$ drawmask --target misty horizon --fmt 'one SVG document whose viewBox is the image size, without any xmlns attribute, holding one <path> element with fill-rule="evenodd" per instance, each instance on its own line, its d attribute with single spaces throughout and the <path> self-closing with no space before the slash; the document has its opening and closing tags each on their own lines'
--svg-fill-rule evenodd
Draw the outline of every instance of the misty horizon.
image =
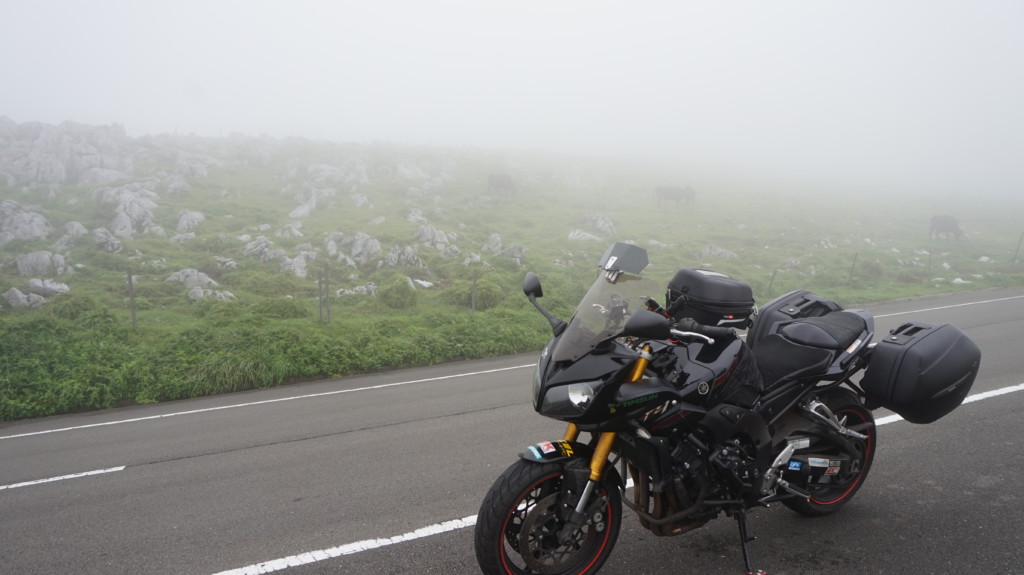
<svg viewBox="0 0 1024 575">
<path fill-rule="evenodd" d="M 804 2 L 714 5 L 691 2 L 624 7 L 612 2 L 494 5 L 464 2 L 301 2 L 266 6 L 240 2 L 153 4 L 114 0 L 89 3 L 48 0 L 0 5 L 7 32 L 0 39 L 0 67 L 6 74 L 0 113 L 16 122 L 120 124 L 130 136 L 170 133 L 217 137 L 233 134 L 336 141 L 532 150 L 648 161 L 687 173 L 802 181 L 880 192 L 1018 196 L 1024 177 L 1020 161 L 1024 116 L 1019 76 L 1024 50 L 1016 31 L 1024 6 L 1010 2 L 868 2 L 850 6 Z"/>
</svg>

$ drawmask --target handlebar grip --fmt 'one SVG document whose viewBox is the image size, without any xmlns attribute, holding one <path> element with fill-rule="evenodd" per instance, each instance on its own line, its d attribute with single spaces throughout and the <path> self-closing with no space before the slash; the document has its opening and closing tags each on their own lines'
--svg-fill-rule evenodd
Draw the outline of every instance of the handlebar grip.
<svg viewBox="0 0 1024 575">
<path fill-rule="evenodd" d="M 710 337 L 714 339 L 731 337 L 734 333 L 733 328 L 717 326 L 711 326 L 699 323 L 691 318 L 683 318 L 676 324 L 683 329 Z"/>
</svg>

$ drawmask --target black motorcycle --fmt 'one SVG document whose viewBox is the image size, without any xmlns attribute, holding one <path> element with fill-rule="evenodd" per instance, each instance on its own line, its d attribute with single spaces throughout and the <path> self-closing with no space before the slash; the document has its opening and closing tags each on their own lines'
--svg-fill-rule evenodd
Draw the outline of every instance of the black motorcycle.
<svg viewBox="0 0 1024 575">
<path fill-rule="evenodd" d="M 543 291 L 535 274 L 527 273 L 523 292 L 550 323 L 554 335 L 542 351 L 533 379 L 533 408 L 542 415 L 569 423 L 563 438 L 531 445 L 496 481 L 482 502 L 475 529 L 475 552 L 482 571 L 488 574 L 589 574 L 597 572 L 610 555 L 623 522 L 623 504 L 637 514 L 641 526 L 660 536 L 677 535 L 701 526 L 723 513 L 737 520 L 746 573 L 761 573 L 751 566 L 746 518 L 749 509 L 778 502 L 803 515 L 818 516 L 834 512 L 853 499 L 868 475 L 877 446 L 873 409 L 884 406 L 914 423 L 930 423 L 955 409 L 968 394 L 980 362 L 980 350 L 958 328 L 948 324 L 907 323 L 873 344 L 874 320 L 865 310 L 849 310 L 804 290 L 787 293 L 756 310 L 750 286 L 728 276 L 705 270 L 681 268 L 669 283 L 664 306 L 651 297 L 663 288 L 639 275 L 649 262 L 644 248 L 617 242 L 603 254 L 600 273 L 567 323 L 555 317 L 537 302 Z M 735 329 L 747 329 L 746 342 Z"/>
</svg>

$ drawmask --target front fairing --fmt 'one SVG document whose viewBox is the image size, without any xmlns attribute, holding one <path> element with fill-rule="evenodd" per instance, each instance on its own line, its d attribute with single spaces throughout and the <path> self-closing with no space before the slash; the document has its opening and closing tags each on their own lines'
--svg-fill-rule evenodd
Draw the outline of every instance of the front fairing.
<svg viewBox="0 0 1024 575">
<path fill-rule="evenodd" d="M 638 310 L 645 309 L 647 300 L 660 291 L 659 286 L 651 280 L 634 275 L 602 271 L 589 289 L 563 332 L 550 340 L 542 353 L 534 378 L 534 407 L 540 414 L 562 420 L 580 422 L 594 421 L 608 415 L 606 407 L 616 401 L 615 392 L 618 384 L 625 381 L 638 356 L 637 352 L 617 339 L 630 316 Z"/>
</svg>

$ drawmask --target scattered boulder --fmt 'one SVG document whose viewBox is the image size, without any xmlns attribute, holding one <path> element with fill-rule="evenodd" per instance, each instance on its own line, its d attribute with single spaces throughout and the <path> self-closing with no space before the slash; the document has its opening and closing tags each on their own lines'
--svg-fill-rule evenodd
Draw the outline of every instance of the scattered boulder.
<svg viewBox="0 0 1024 575">
<path fill-rule="evenodd" d="M 66 234 L 76 237 L 88 235 L 89 233 L 88 229 L 83 225 L 76 221 L 70 221 L 65 224 L 64 227 Z"/>
<path fill-rule="evenodd" d="M 186 181 L 184 177 L 179 174 L 172 174 L 166 178 L 163 184 L 167 194 L 174 196 L 183 196 L 191 192 L 191 185 Z"/>
<path fill-rule="evenodd" d="M 44 216 L 27 210 L 17 203 L 11 200 L 0 201 L 0 246 L 14 239 L 34 240 L 47 238 L 54 230 Z"/>
<path fill-rule="evenodd" d="M 55 282 L 49 279 L 40 279 L 34 278 L 26 281 L 26 286 L 29 292 L 45 298 L 61 293 L 65 293 L 71 290 L 66 284 Z"/>
<path fill-rule="evenodd" d="M 45 298 L 39 295 L 31 293 L 25 294 L 16 288 L 11 288 L 3 293 L 3 297 L 12 308 L 23 309 L 32 309 L 40 307 L 45 302 Z"/>
<path fill-rule="evenodd" d="M 354 237 L 346 241 L 349 245 L 349 254 L 354 261 L 363 264 L 372 259 L 379 257 L 382 252 L 381 243 L 376 239 L 363 232 L 358 232 Z"/>
<path fill-rule="evenodd" d="M 612 221 L 608 218 L 599 214 L 587 214 L 582 220 L 584 224 L 589 226 L 602 235 L 607 237 L 615 235 L 615 227 Z"/>
<path fill-rule="evenodd" d="M 112 253 L 118 253 L 124 250 L 124 245 L 109 231 L 105 228 L 101 227 L 96 229 L 91 233 L 95 244 L 105 251 Z"/>
<path fill-rule="evenodd" d="M 101 206 L 112 208 L 114 215 L 110 223 L 111 232 L 117 237 L 131 239 L 135 233 L 152 233 L 163 237 L 166 233 L 156 222 L 151 210 L 159 206 L 155 201 L 160 198 L 152 190 L 153 182 L 136 182 L 117 188 L 107 188 L 98 192 L 98 200 Z"/>
<path fill-rule="evenodd" d="M 16 259 L 16 266 L 20 276 L 44 276 L 53 274 L 62 275 L 73 272 L 71 268 L 66 261 L 63 255 L 53 253 L 46 251 L 38 251 L 20 255 Z"/>
<path fill-rule="evenodd" d="M 383 267 L 393 268 L 396 267 L 409 267 L 424 268 L 425 264 L 418 256 L 415 247 L 411 246 L 407 246 L 404 248 L 399 248 L 395 245 L 378 265 L 378 268 Z"/>
<path fill-rule="evenodd" d="M 231 292 L 215 290 L 204 289 L 198 286 L 195 286 L 189 289 L 187 296 L 190 301 L 194 302 L 205 299 L 212 299 L 220 301 L 229 301 L 237 299 Z"/>
<path fill-rule="evenodd" d="M 377 294 L 377 285 L 372 282 L 367 282 L 366 284 L 350 289 L 343 288 L 335 291 L 335 295 L 339 297 L 351 295 L 366 295 L 375 297 Z"/>
<path fill-rule="evenodd" d="M 601 238 L 593 234 L 584 231 L 579 229 L 571 231 L 568 235 L 568 240 L 584 241 L 588 241 L 601 240 Z"/>
<path fill-rule="evenodd" d="M 194 231 L 198 226 L 200 224 L 205 221 L 205 216 L 201 213 L 197 211 L 183 210 L 179 212 L 179 215 L 176 230 L 179 233 L 184 233 Z"/>
<path fill-rule="evenodd" d="M 445 233 L 429 224 L 422 224 L 415 237 L 416 241 L 435 248 L 439 250 L 443 250 L 450 243 L 449 238 Z"/>
<path fill-rule="evenodd" d="M 502 248 L 502 241 L 500 235 L 496 233 L 492 233 L 489 237 L 487 241 L 481 249 L 482 251 L 486 252 L 497 253 L 501 252 Z"/>
<path fill-rule="evenodd" d="M 264 262 L 278 260 L 287 257 L 285 252 L 281 250 L 270 249 L 273 244 L 266 236 L 258 236 L 257 238 L 246 244 L 243 250 L 244 257 L 255 257 Z"/>
<path fill-rule="evenodd" d="M 176 282 L 180 283 L 185 287 L 190 289 L 196 287 L 204 288 L 211 287 L 218 287 L 217 283 L 205 274 L 195 269 L 187 268 L 174 273 L 164 280 L 168 282 Z"/>
</svg>

